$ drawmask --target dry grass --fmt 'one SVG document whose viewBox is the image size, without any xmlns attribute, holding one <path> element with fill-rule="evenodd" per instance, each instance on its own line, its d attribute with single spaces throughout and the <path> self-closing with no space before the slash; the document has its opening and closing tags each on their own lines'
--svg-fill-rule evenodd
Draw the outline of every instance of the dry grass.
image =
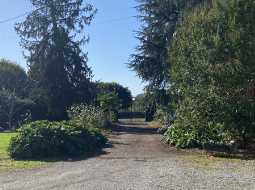
<svg viewBox="0 0 255 190">
<path fill-rule="evenodd" d="M 149 128 L 155 128 L 157 129 L 163 126 L 159 123 L 161 122 L 155 121 L 150 122 L 148 124 Z"/>
</svg>

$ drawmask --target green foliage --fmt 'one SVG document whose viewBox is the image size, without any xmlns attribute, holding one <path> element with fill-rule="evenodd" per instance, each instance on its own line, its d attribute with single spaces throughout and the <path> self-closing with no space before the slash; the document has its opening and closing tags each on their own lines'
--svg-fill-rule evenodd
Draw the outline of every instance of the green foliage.
<svg viewBox="0 0 255 190">
<path fill-rule="evenodd" d="M 16 136 L 18 134 L 14 133 L 0 133 L 0 173 L 3 172 L 8 172 L 13 171 L 19 169 L 29 169 L 44 166 L 44 163 L 43 163 L 39 161 L 19 161 L 11 159 L 8 154 L 8 148 L 11 138 Z"/>
<path fill-rule="evenodd" d="M 28 78 L 26 73 L 23 68 L 22 68 L 18 65 L 10 61 L 2 59 L 1 61 L 0 59 L 0 90 L 7 90 L 14 93 L 20 97 L 24 97 L 26 94 L 26 90 L 28 87 Z"/>
<path fill-rule="evenodd" d="M 140 0 L 137 9 L 139 11 L 140 15 L 141 22 L 143 23 L 141 30 L 137 33 L 137 38 L 140 42 L 140 44 L 137 48 L 136 54 L 132 55 L 131 58 L 130 67 L 136 71 L 140 77 L 147 81 L 151 82 L 151 85 L 160 86 L 165 83 L 168 79 L 168 75 L 167 70 L 169 69 L 169 65 L 167 63 L 167 50 L 171 36 L 174 32 L 175 25 L 178 19 L 177 8 L 172 0 L 155 1 L 151 0 Z"/>
<path fill-rule="evenodd" d="M 88 103 L 92 102 L 91 81 L 92 76 L 91 71 L 87 64 L 87 54 L 82 51 L 80 46 L 88 42 L 87 35 L 84 34 L 84 28 L 91 23 L 95 13 L 94 7 L 90 4 L 86 4 L 81 0 L 30 0 L 35 10 L 27 16 L 25 21 L 17 24 L 15 29 L 21 38 L 21 46 L 26 49 L 28 53 L 26 56 L 29 68 L 29 76 L 33 82 L 33 89 L 44 91 L 47 109 L 46 117 L 51 120 L 58 120 L 67 119 L 66 109 L 73 104 L 84 102 Z M 36 100 L 40 99 L 33 94 Z"/>
<path fill-rule="evenodd" d="M 100 99 L 105 95 L 109 97 L 111 97 L 118 96 L 114 98 L 119 100 L 115 103 L 119 105 L 118 106 L 116 105 L 116 110 L 122 109 L 126 109 L 130 107 L 132 103 L 132 95 L 129 89 L 124 87 L 121 85 L 117 83 L 104 83 L 100 82 L 96 84 L 97 86 L 97 91 L 99 103 L 100 105 Z M 103 99 L 107 99 L 106 97 Z M 109 94 L 107 95 L 105 94 Z"/>
<path fill-rule="evenodd" d="M 100 105 L 101 108 L 105 111 L 107 111 L 118 110 L 120 106 L 119 98 L 118 98 L 117 94 L 113 93 L 109 93 L 105 94 L 99 94 L 98 97 L 98 101 Z"/>
<path fill-rule="evenodd" d="M 10 139 L 16 135 L 16 133 L 0 133 L 0 140 L 1 138 L 0 145 L 0 160 L 8 158 L 8 153 L 7 151 L 10 140 Z"/>
<path fill-rule="evenodd" d="M 12 158 L 19 159 L 32 159 L 53 158 L 69 156 L 84 156 L 89 153 L 96 151 L 96 149 L 100 148 L 106 143 L 106 139 L 98 130 L 94 129 L 90 129 L 75 123 L 76 122 L 58 122 L 39 121 L 24 125 L 19 131 L 18 135 L 12 138 L 10 144 L 9 149 L 9 153 Z"/>
<path fill-rule="evenodd" d="M 6 91 L 0 91 L 0 126 L 4 128 L 9 130 L 17 128 L 23 122 L 28 119 L 29 119 L 31 109 L 33 105 L 34 105 L 32 101 L 28 99 L 22 99 L 17 96 L 13 93 Z"/>
<path fill-rule="evenodd" d="M 0 127 L 7 129 L 14 129 L 25 120 L 29 115 L 34 102 L 27 98 L 28 91 L 29 87 L 29 81 L 26 73 L 23 68 L 14 63 L 10 61 L 4 60 L 0 60 Z"/>
<path fill-rule="evenodd" d="M 107 120 L 105 117 L 104 111 L 99 107 L 97 107 L 92 105 L 88 105 L 80 104 L 82 105 L 77 105 L 73 106 L 68 110 L 68 114 L 70 119 L 80 123 L 84 126 L 99 128 L 105 127 L 107 124 Z"/>
<path fill-rule="evenodd" d="M 131 111 L 138 112 L 143 112 L 145 111 L 146 103 L 145 95 L 144 94 L 141 94 L 137 95 L 134 99 L 134 100 L 132 104 L 132 108 L 133 110 Z"/>
<path fill-rule="evenodd" d="M 173 98 L 171 86 L 171 74 L 168 72 L 171 68 L 172 62 L 169 58 L 169 48 L 171 45 L 175 36 L 178 23 L 182 19 L 186 12 L 200 5 L 206 4 L 210 4 L 211 0 L 137 0 L 138 4 L 137 9 L 139 13 L 138 17 L 141 22 L 141 26 L 137 34 L 137 39 L 139 40 L 139 44 L 136 49 L 136 51 L 131 57 L 129 64 L 130 68 L 137 72 L 138 76 L 148 83 L 147 90 L 149 93 L 150 102 L 146 101 L 146 117 L 148 121 L 154 119 L 155 110 L 159 107 L 167 107 L 170 101 L 173 101 Z M 164 113 L 168 115 L 172 113 Z"/>
<path fill-rule="evenodd" d="M 166 133 L 164 138 L 167 143 L 174 145 L 180 148 L 184 148 L 201 147 L 203 148 L 209 145 L 221 145 L 225 143 L 225 141 L 229 140 L 229 133 L 225 130 L 225 126 L 223 124 L 211 121 L 212 115 L 207 114 L 212 114 L 216 112 L 210 112 L 213 110 L 207 110 L 209 106 L 205 104 L 212 100 L 205 102 L 197 100 L 191 99 L 186 99 L 182 103 L 178 108 L 176 118 Z M 206 99 L 208 97 L 203 97 Z M 215 107 L 216 109 L 220 107 Z"/>
<path fill-rule="evenodd" d="M 97 98 L 96 103 L 102 108 L 105 113 L 106 116 L 109 121 L 114 121 L 114 122 L 118 121 L 118 117 L 120 109 L 126 109 L 130 107 L 132 103 L 132 95 L 129 89 L 124 87 L 121 85 L 117 83 L 107 83 L 100 82 L 96 83 Z"/>
<path fill-rule="evenodd" d="M 164 127 L 170 127 L 174 120 L 175 119 L 173 111 L 169 105 L 169 107 L 165 106 L 163 107 L 158 108 L 155 115 L 155 119 L 159 121 L 163 126 Z"/>
<path fill-rule="evenodd" d="M 167 141 L 177 146 L 184 147 L 197 144 L 202 145 L 209 143 L 216 144 L 229 140 L 229 134 L 234 138 L 238 137 L 245 141 L 254 133 L 255 125 L 254 121 L 255 115 L 255 96 L 251 93 L 254 89 L 255 63 L 254 65 L 255 47 L 255 27 L 254 14 L 255 6 L 252 0 L 228 0 L 224 3 L 220 2 L 214 3 L 212 7 L 206 7 L 197 9 L 186 17 L 180 25 L 177 31 L 176 36 L 171 47 L 171 53 L 170 58 L 172 65 L 171 71 L 172 83 L 172 87 L 180 98 L 175 107 L 177 108 L 176 113 L 177 117 L 173 125 L 166 134 Z"/>
<path fill-rule="evenodd" d="M 120 108 L 120 101 L 117 95 L 118 94 L 112 93 L 108 93 L 106 94 L 100 94 L 98 95 L 98 99 L 97 101 L 99 102 L 100 106 L 103 110 L 106 115 L 107 119 L 111 121 L 117 121 L 118 119 L 118 112 Z"/>
<path fill-rule="evenodd" d="M 137 72 L 138 75 L 145 81 L 149 82 L 149 86 L 159 89 L 166 88 L 170 78 L 168 70 L 170 69 L 171 65 L 168 58 L 168 49 L 171 43 L 172 43 L 172 39 L 176 30 L 177 23 L 182 16 L 185 11 L 203 2 L 207 2 L 209 0 L 141 0 L 137 0 L 139 4 L 137 8 L 142 25 L 140 30 L 137 33 L 137 38 L 140 43 L 136 49 L 136 53 L 131 56 L 130 67 Z"/>
<path fill-rule="evenodd" d="M 49 109 L 48 102 L 49 104 L 49 99 L 48 95 L 45 90 L 38 88 L 32 88 L 29 95 L 30 99 L 32 99 L 34 103 L 31 110 L 31 116 L 33 121 L 42 120 L 46 120 L 50 118 L 49 113 Z"/>
</svg>

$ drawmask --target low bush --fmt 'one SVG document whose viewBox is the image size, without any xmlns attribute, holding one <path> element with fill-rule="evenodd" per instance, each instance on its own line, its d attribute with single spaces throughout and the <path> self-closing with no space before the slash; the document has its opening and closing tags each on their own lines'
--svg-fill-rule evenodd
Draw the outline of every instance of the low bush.
<svg viewBox="0 0 255 190">
<path fill-rule="evenodd" d="M 96 128 L 100 128 L 104 127 L 108 125 L 108 122 L 105 115 L 103 111 L 100 107 L 92 106 L 94 105 L 88 105 L 83 104 L 79 105 L 75 105 L 71 107 L 68 111 L 69 118 L 77 123 L 78 123 L 83 126 L 91 127 Z"/>
<path fill-rule="evenodd" d="M 19 130 L 18 135 L 12 138 L 9 147 L 9 153 L 12 158 L 19 159 L 34 159 L 51 158 L 55 158 L 69 156 L 82 156 L 93 152 L 104 145 L 108 141 L 98 130 L 94 129 L 86 128 L 74 122 L 56 122 L 42 121 L 38 121 L 22 126 Z"/>
<path fill-rule="evenodd" d="M 223 109 L 218 98 L 211 95 L 205 94 L 197 93 L 191 98 L 187 98 L 183 100 L 181 105 L 179 105 L 176 111 L 176 118 L 170 127 L 165 134 L 165 138 L 164 138 L 166 142 L 179 148 L 192 148 L 197 147 L 206 148 L 207 146 L 211 146 L 220 145 L 224 144 L 231 139 L 230 133 L 226 128 L 223 121 L 219 119 L 210 120 L 213 118 L 225 118 L 225 115 L 218 111 Z M 203 99 L 203 101 L 200 100 Z"/>
<path fill-rule="evenodd" d="M 183 127 L 177 126 L 175 125 L 169 128 L 168 129 L 164 135 L 164 141 L 169 144 L 173 145 L 179 148 L 208 148 L 214 146 L 222 146 L 225 144 L 224 140 L 226 140 L 228 135 L 227 134 L 227 133 L 222 132 L 223 127 L 220 123 L 215 125 L 212 123 L 207 126 L 207 128 L 202 127 L 198 128 L 194 127 L 195 128 L 189 127 Z"/>
</svg>

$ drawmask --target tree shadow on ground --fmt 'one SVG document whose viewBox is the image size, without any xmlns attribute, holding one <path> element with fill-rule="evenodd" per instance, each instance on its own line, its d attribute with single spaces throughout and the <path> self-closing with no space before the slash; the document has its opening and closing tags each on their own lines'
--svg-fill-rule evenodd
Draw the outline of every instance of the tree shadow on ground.
<svg viewBox="0 0 255 190">
<path fill-rule="evenodd" d="M 145 126 L 148 124 L 145 122 L 134 122 L 130 121 L 128 122 L 118 122 L 117 125 L 121 125 L 124 126 L 122 125 L 126 126 L 127 125 L 136 126 L 140 127 L 138 126 Z"/>
<path fill-rule="evenodd" d="M 134 120 L 135 121 L 130 120 L 126 120 L 126 121 L 121 120 L 119 121 L 118 122 L 116 125 L 129 125 L 133 126 L 131 125 L 140 126 L 144 126 L 148 125 L 148 123 L 144 121 L 140 121 Z"/>
<path fill-rule="evenodd" d="M 149 128 L 148 126 L 143 123 L 135 122 L 126 122 L 124 123 L 118 123 L 111 126 L 110 128 L 113 134 L 117 135 L 126 134 L 132 134 L 143 135 L 158 134 L 157 131 L 157 129 L 153 128 Z"/>
<path fill-rule="evenodd" d="M 209 150 L 206 150 L 208 154 L 213 156 L 215 157 L 231 159 L 249 160 L 255 160 L 255 151 L 253 150 L 254 151 L 248 150 L 238 150 L 234 151 L 230 150 L 231 151 L 217 150 L 213 150 L 207 149 Z"/>
<path fill-rule="evenodd" d="M 107 143 L 106 145 L 101 148 L 103 149 L 98 149 L 94 152 L 88 153 L 86 155 L 80 156 L 64 156 L 44 158 L 25 159 L 14 159 L 17 161 L 36 161 L 49 163 L 62 162 L 74 162 L 87 160 L 95 157 L 99 157 L 99 156 L 108 154 L 109 153 L 103 150 L 106 148 L 111 148 L 113 147 L 111 143 Z"/>
<path fill-rule="evenodd" d="M 115 145 L 130 145 L 126 143 L 122 143 L 115 141 L 110 141 L 101 149 L 97 149 L 95 152 L 86 154 L 87 155 L 77 157 L 67 156 L 58 157 L 50 158 L 43 158 L 27 159 L 23 159 L 19 161 L 39 161 L 48 163 L 61 162 L 74 162 L 87 160 L 91 158 L 98 157 L 100 156 L 109 154 L 110 153 L 104 150 L 105 149 L 110 148 L 114 148 Z M 118 123 L 113 125 L 109 128 L 112 132 L 113 135 L 131 134 L 144 135 L 157 134 L 157 129 L 153 128 L 148 128 L 146 124 L 145 123 L 137 122 L 125 122 L 123 123 Z"/>
</svg>

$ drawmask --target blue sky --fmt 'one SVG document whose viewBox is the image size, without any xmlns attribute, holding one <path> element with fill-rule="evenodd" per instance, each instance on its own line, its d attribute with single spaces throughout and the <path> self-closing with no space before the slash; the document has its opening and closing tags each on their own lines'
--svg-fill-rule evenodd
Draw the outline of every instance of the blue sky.
<svg viewBox="0 0 255 190">
<path fill-rule="evenodd" d="M 89 59 L 88 65 L 92 67 L 95 80 L 99 80 L 107 82 L 117 82 L 130 89 L 134 95 L 142 93 L 144 86 L 141 80 L 137 77 L 135 72 L 129 70 L 126 64 L 128 62 L 130 54 L 134 53 L 134 49 L 138 42 L 135 38 L 135 32 L 139 27 L 139 21 L 135 18 L 127 18 L 138 14 L 134 8 L 136 4 L 135 0 L 88 0 L 99 10 L 91 26 L 87 27 L 87 32 L 90 36 L 90 42 L 83 48 L 88 51 Z M 19 45 L 19 38 L 14 30 L 14 26 L 15 22 L 24 20 L 24 17 L 17 20 L 5 23 L 0 25 L 0 58 L 5 58 L 16 62 L 26 68 L 26 62 L 23 57 L 22 50 Z M 14 17 L 28 11 L 33 10 L 28 0 L 1 0 L 0 5 L 0 21 Z"/>
</svg>

